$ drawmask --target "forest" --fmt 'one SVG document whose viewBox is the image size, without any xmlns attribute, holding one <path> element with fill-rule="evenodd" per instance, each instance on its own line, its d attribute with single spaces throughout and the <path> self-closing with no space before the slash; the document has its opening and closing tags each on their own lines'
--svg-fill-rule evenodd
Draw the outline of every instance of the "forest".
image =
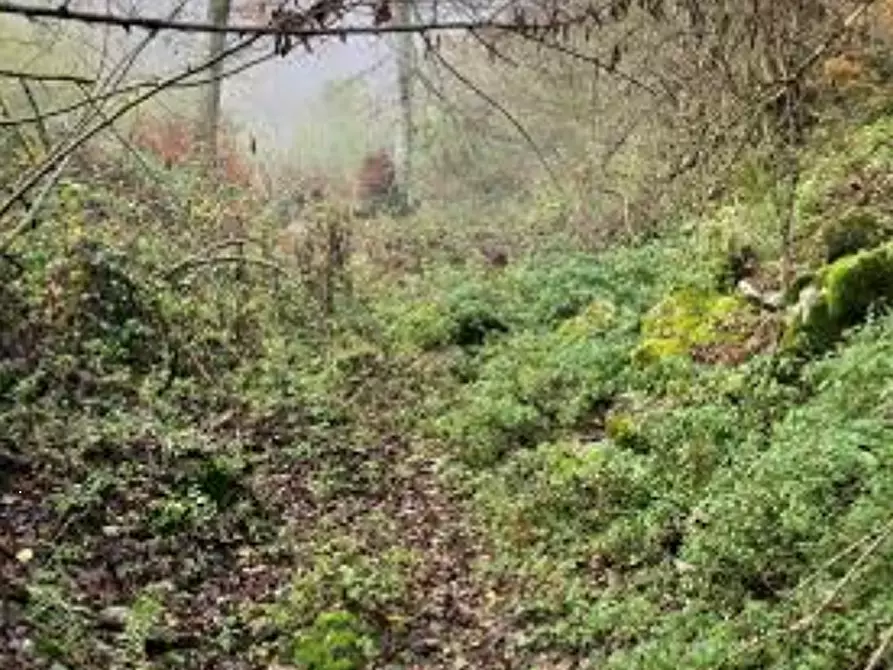
<svg viewBox="0 0 893 670">
<path fill-rule="evenodd" d="M 893 657 L 893 0 L 361 0 L 138 2 L 0 1 L 0 670 L 198 669 L 241 670 L 891 670 Z M 370 65 L 355 76 L 336 77 L 298 110 L 277 109 L 289 130 L 262 129 L 270 103 L 248 92 L 253 74 L 293 61 L 326 64 L 351 44 Z M 273 80 L 274 99 L 296 83 L 282 68 Z"/>
</svg>

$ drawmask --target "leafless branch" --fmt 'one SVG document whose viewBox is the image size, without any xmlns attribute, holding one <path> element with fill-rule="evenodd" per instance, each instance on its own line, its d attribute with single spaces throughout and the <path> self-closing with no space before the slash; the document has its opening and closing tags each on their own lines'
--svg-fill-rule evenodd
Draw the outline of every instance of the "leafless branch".
<svg viewBox="0 0 893 670">
<path fill-rule="evenodd" d="M 864 670 L 878 670 L 881 666 L 893 640 L 893 626 L 890 626 L 882 635 L 879 645 L 873 653 Z"/>
<path fill-rule="evenodd" d="M 19 83 L 25 95 L 33 114 L 37 119 L 35 122 L 40 139 L 43 144 L 43 149 L 48 152 L 52 145 L 48 131 L 42 117 L 39 106 L 26 79 L 18 79 Z"/>
<path fill-rule="evenodd" d="M 432 32 L 461 31 L 486 28 L 515 32 L 524 32 L 547 28 L 552 29 L 579 24 L 588 19 L 586 15 L 542 24 L 476 20 L 402 25 L 398 24 L 309 28 L 305 27 L 284 28 L 273 25 L 260 26 L 252 24 L 220 26 L 198 21 L 180 21 L 143 17 L 128 17 L 111 13 L 76 11 L 59 7 L 35 7 L 12 2 L 0 1 L 0 15 L 4 13 L 28 17 L 80 22 L 90 25 L 109 25 L 119 27 L 125 30 L 140 29 L 156 32 L 164 30 L 197 33 L 228 33 L 242 36 L 292 36 L 300 38 L 323 37 L 327 36 L 344 37 L 351 35 L 378 35 L 398 33 L 409 33 L 426 34 Z"/>
<path fill-rule="evenodd" d="M 205 257 L 203 256 L 192 257 L 176 265 L 165 273 L 164 279 L 171 282 L 184 272 L 198 268 L 224 264 L 234 263 L 239 264 L 246 263 L 267 269 L 279 274 L 287 274 L 287 269 L 274 262 L 266 259 L 240 255 L 222 255 Z"/>
<path fill-rule="evenodd" d="M 597 57 L 583 53 L 559 42 L 545 39 L 535 32 L 519 31 L 518 34 L 524 39 L 535 42 L 551 50 L 561 53 L 574 59 L 594 65 L 600 70 L 610 74 L 618 79 L 626 82 L 639 89 L 643 90 L 656 97 L 660 96 L 661 92 L 649 84 L 623 70 L 613 67 L 606 61 Z"/>
<path fill-rule="evenodd" d="M 536 142 L 522 124 L 502 105 L 478 86 L 444 58 L 441 53 L 428 45 L 437 60 L 460 82 L 502 114 L 524 139 L 533 151 L 556 188 L 561 188 L 561 183 Z"/>
<path fill-rule="evenodd" d="M 65 106 L 43 112 L 42 117 L 26 116 L 11 118 L 0 118 L 0 128 L 35 122 L 40 118 L 47 119 L 65 115 L 78 110 L 88 105 L 133 93 L 145 88 L 156 86 L 159 81 L 151 81 L 136 82 L 123 87 L 112 90 L 96 96 L 88 97 Z M 214 76 L 201 78 L 186 82 L 179 83 L 167 88 L 179 90 L 203 86 L 217 79 L 225 80 L 276 57 L 270 53 L 265 53 L 223 72 L 220 77 Z"/>
<path fill-rule="evenodd" d="M 718 148 L 726 142 L 735 129 L 751 126 L 759 120 L 767 108 L 777 103 L 787 95 L 793 86 L 798 85 L 819 59 L 829 51 L 878 0 L 863 0 L 844 20 L 840 27 L 819 44 L 793 71 L 785 80 L 781 82 L 754 104 L 744 108 L 727 123 L 711 138 L 667 174 L 665 180 L 671 181 L 699 165 L 704 157 L 714 154 Z"/>
<path fill-rule="evenodd" d="M 36 226 L 37 217 L 43 204 L 52 188 L 57 184 L 60 177 L 67 166 L 70 155 L 61 160 L 53 173 L 48 176 L 40 190 L 20 222 L 18 227 L 25 230 Z"/>
<path fill-rule="evenodd" d="M 0 68 L 0 77 L 6 78 L 21 79 L 30 81 L 53 82 L 79 84 L 84 84 L 89 85 L 95 83 L 95 79 L 74 75 L 38 73 L 20 71 Z"/>
<path fill-rule="evenodd" d="M 21 147 L 28 155 L 29 159 L 36 162 L 36 157 L 33 152 L 26 134 L 20 124 L 13 124 L 16 128 L 16 134 L 18 137 Z M 4 117 L 10 117 L 10 110 L 3 97 L 0 95 L 0 128 L 6 119 Z"/>
<path fill-rule="evenodd" d="M 880 548 L 893 534 L 893 521 L 887 523 L 881 531 L 875 538 L 859 555 L 846 573 L 836 584 L 816 608 L 810 614 L 796 622 L 789 629 L 793 632 L 801 631 L 810 627 L 842 591 L 863 568 L 870 558 L 874 557 Z"/>
</svg>

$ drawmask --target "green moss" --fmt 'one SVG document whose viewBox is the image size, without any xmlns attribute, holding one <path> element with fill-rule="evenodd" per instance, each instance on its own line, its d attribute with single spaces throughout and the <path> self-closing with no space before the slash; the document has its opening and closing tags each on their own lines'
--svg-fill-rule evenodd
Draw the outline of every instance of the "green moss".
<svg viewBox="0 0 893 670">
<path fill-rule="evenodd" d="M 824 284 L 830 318 L 845 327 L 854 325 L 862 320 L 871 306 L 888 302 L 893 295 L 893 242 L 871 251 L 863 252 L 840 260 L 828 267 L 824 277 Z"/>
<path fill-rule="evenodd" d="M 814 351 L 822 351 L 833 345 L 845 329 L 861 323 L 872 308 L 887 306 L 893 298 L 893 242 L 876 248 L 845 257 L 826 267 L 819 275 L 816 281 L 817 285 L 802 292 L 800 302 L 795 308 L 782 344 L 794 348 L 805 347 Z"/>
<path fill-rule="evenodd" d="M 642 342 L 633 353 L 634 361 L 645 363 L 671 356 L 686 355 L 698 346 L 718 344 L 732 344 L 744 341 L 748 334 L 739 324 L 740 318 L 748 313 L 749 308 L 744 300 L 736 296 L 725 296 L 702 290 L 684 289 L 673 293 L 656 305 L 647 313 L 642 322 Z"/>
</svg>

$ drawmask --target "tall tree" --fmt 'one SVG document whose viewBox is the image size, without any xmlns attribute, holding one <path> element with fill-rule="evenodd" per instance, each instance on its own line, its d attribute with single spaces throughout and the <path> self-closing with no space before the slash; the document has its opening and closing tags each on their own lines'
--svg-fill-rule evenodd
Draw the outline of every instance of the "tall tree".
<svg viewBox="0 0 893 670">
<path fill-rule="evenodd" d="M 412 81 L 414 51 L 413 34 L 407 31 L 396 35 L 397 60 L 397 84 L 400 114 L 396 140 L 395 155 L 396 159 L 397 181 L 402 192 L 403 205 L 409 205 L 412 197 L 413 110 Z M 397 24 L 408 25 L 412 23 L 413 17 L 411 0 L 397 0 L 395 16 Z"/>
<path fill-rule="evenodd" d="M 215 63 L 210 70 L 211 81 L 205 88 L 201 107 L 200 128 L 200 138 L 203 148 L 206 167 L 213 169 L 217 168 L 219 151 L 218 140 L 218 134 L 220 123 L 220 116 L 223 64 L 222 60 Z M 208 0 L 208 22 L 216 26 L 225 26 L 229 18 L 231 7 L 231 0 Z M 209 58 L 214 58 L 224 51 L 226 34 L 222 32 L 216 32 L 211 34 L 209 38 L 208 53 Z"/>
</svg>

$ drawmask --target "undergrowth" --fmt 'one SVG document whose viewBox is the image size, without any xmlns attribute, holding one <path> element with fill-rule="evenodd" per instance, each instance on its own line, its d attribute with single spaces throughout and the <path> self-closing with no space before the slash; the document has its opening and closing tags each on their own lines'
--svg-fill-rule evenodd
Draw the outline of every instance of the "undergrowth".
<svg viewBox="0 0 893 670">
<path fill-rule="evenodd" d="M 272 663 L 331 670 L 369 667 L 662 668 L 863 668 L 878 651 L 893 618 L 893 507 L 893 317 L 876 310 L 820 356 L 806 357 L 750 335 L 771 319 L 716 289 L 714 240 L 680 232 L 592 254 L 549 251 L 526 254 L 500 269 L 448 262 L 338 295 L 334 319 L 325 319 L 311 293 L 269 254 L 276 222 L 243 221 L 257 238 L 249 257 L 230 254 L 215 228 L 223 195 L 196 192 L 188 203 L 161 198 L 134 204 L 124 187 L 73 177 L 15 253 L 0 259 L 0 438 L 4 601 L 4 667 L 269 667 Z M 839 173 L 821 166 L 826 182 L 808 181 L 798 205 L 817 229 Z M 801 257 L 819 258 L 808 237 Z M 874 135 L 858 133 L 857 149 Z"/>
</svg>

